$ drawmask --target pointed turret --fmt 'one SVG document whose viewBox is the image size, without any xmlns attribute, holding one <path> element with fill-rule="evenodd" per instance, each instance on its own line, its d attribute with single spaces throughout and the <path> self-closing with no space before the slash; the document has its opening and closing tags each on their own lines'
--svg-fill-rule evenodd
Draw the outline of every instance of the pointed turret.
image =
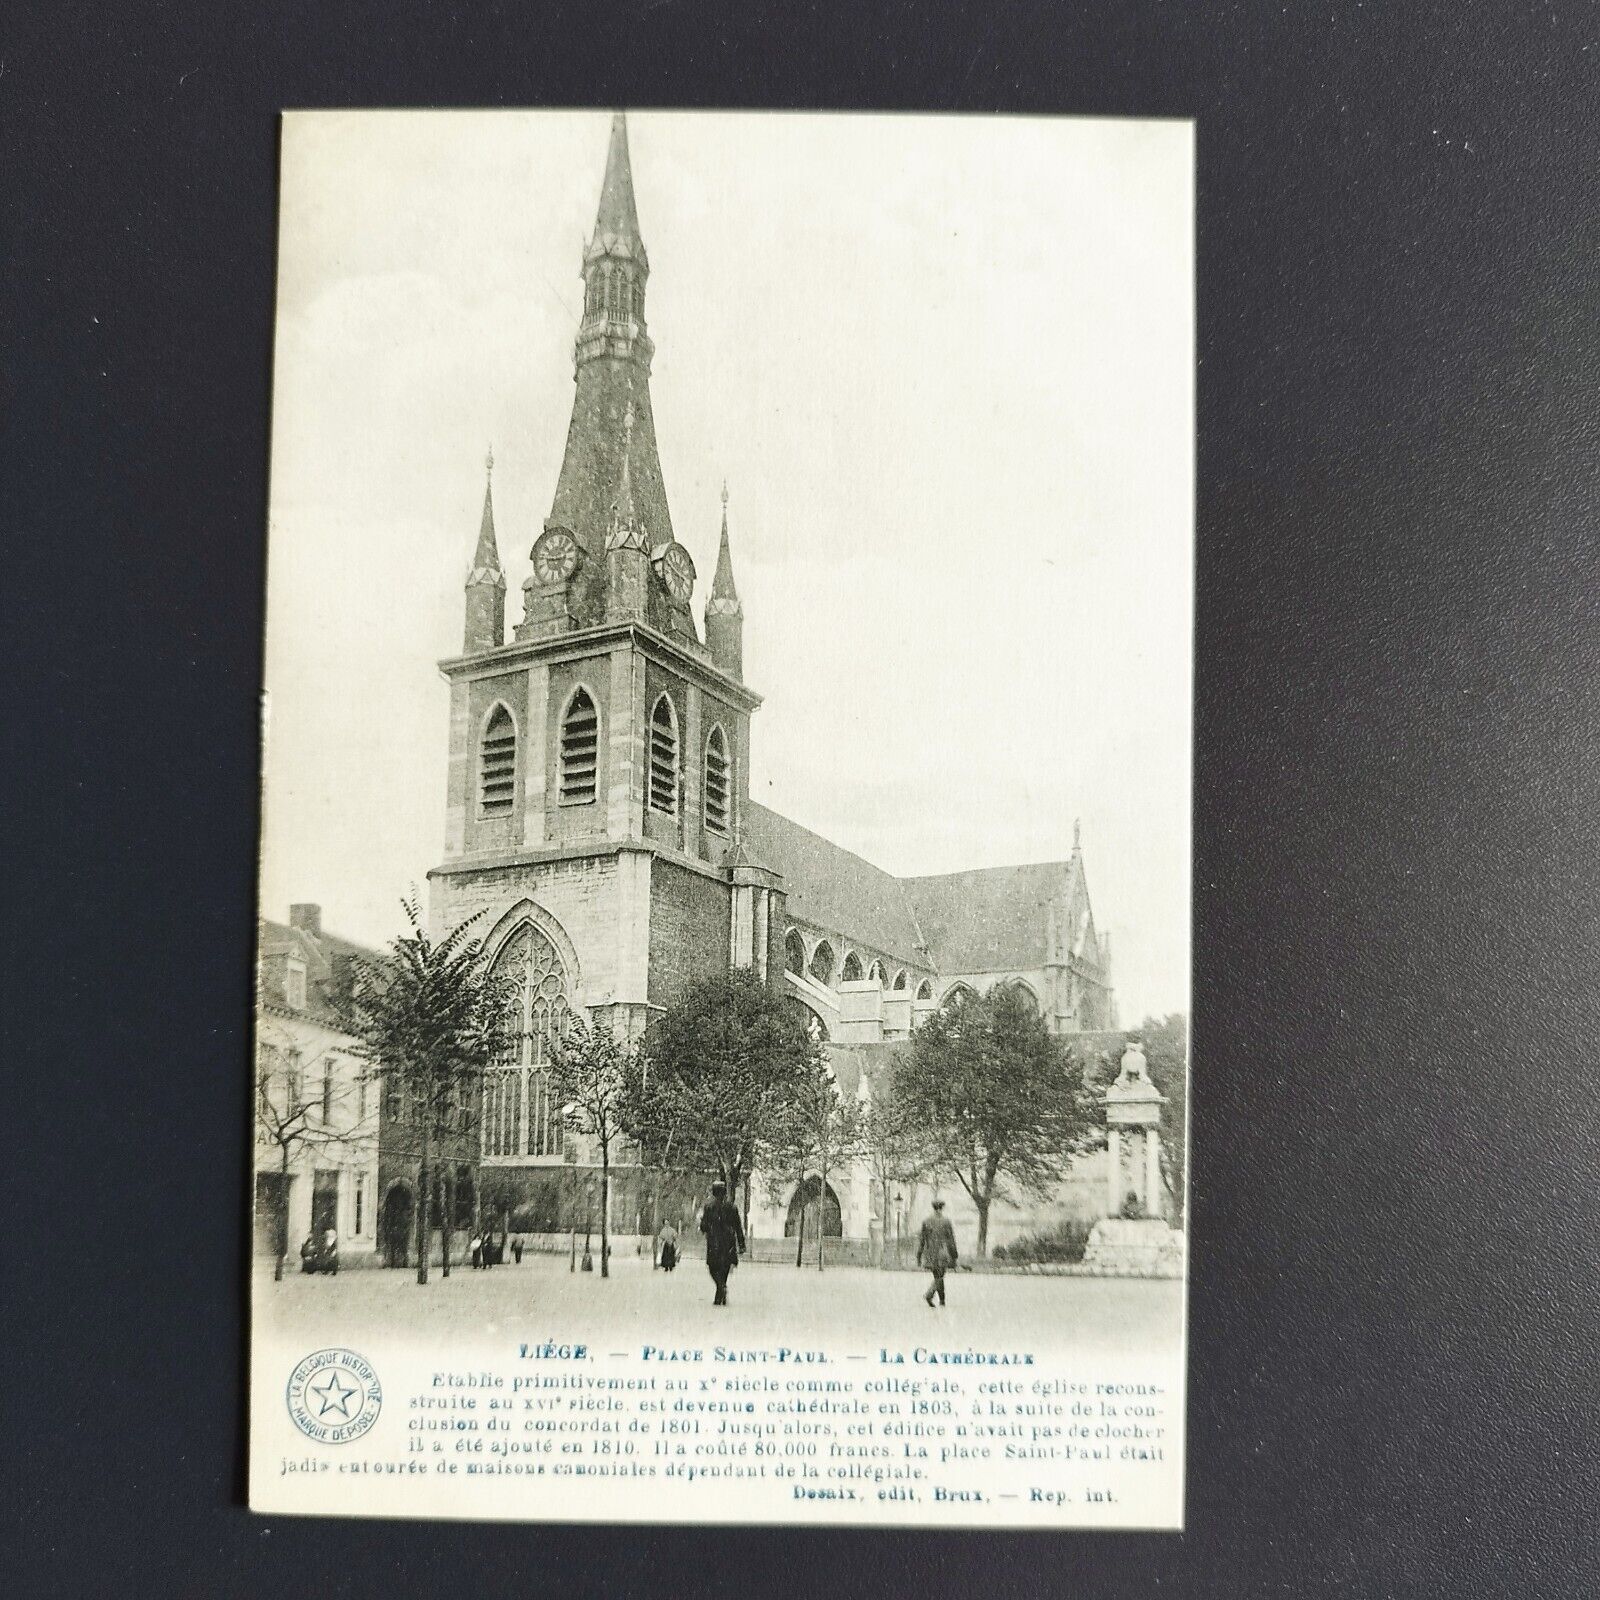
<svg viewBox="0 0 1600 1600">
<path fill-rule="evenodd" d="M 725 482 L 722 491 L 722 516 L 719 554 L 711 591 L 705 610 L 705 626 L 706 642 L 717 665 L 734 677 L 742 679 L 742 644 L 743 610 L 734 581 L 728 527 L 728 490 Z"/>
<path fill-rule="evenodd" d="M 504 642 L 504 623 L 506 582 L 498 554 L 492 503 L 492 477 L 493 457 L 491 449 L 486 459 L 486 490 L 473 564 L 466 581 L 464 649 L 467 653 L 496 648 Z"/>
</svg>

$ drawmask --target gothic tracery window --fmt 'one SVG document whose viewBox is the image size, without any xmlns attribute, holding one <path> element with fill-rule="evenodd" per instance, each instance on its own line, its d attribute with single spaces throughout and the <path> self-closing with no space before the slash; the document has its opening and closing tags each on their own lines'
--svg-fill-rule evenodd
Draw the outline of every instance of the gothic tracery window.
<svg viewBox="0 0 1600 1600">
<path fill-rule="evenodd" d="M 565 965 L 551 940 L 539 928 L 524 923 L 502 947 L 493 964 L 492 976 L 512 984 L 504 1058 L 486 1074 L 483 1114 L 483 1152 L 485 1156 L 559 1156 L 563 1145 L 558 1109 L 551 1105 L 549 1078 L 550 1047 L 570 1012 Z"/>
<path fill-rule="evenodd" d="M 846 955 L 841 972 L 841 982 L 858 982 L 862 980 L 862 968 L 860 960 L 854 951 L 850 951 Z"/>
<path fill-rule="evenodd" d="M 785 966 L 787 971 L 796 975 L 803 975 L 806 970 L 806 961 L 804 941 L 798 930 L 790 928 L 785 939 Z"/>
</svg>

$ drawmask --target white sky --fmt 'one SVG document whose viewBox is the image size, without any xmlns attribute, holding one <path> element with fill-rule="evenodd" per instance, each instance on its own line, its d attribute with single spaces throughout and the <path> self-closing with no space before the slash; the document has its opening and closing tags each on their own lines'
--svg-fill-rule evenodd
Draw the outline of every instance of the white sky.
<svg viewBox="0 0 1600 1600">
<path fill-rule="evenodd" d="M 697 619 L 715 565 L 721 480 L 727 476 L 736 578 L 745 607 L 746 681 L 766 699 L 752 726 L 752 795 L 897 874 L 1064 858 L 1079 816 L 1097 921 L 1110 932 L 1122 1019 L 1188 1006 L 1193 417 L 1192 127 L 1184 122 L 634 113 L 628 121 L 637 203 L 652 270 L 647 301 L 658 439 L 676 534 L 698 564 Z M 580 255 L 594 218 L 608 141 L 609 113 L 296 113 L 285 120 L 269 558 L 263 912 L 281 918 L 292 900 L 320 901 L 330 930 L 376 943 L 396 931 L 399 898 L 443 856 L 447 691 L 434 663 L 456 652 L 491 440 L 497 526 L 514 624 L 531 546 L 548 514 L 570 415 Z"/>
</svg>

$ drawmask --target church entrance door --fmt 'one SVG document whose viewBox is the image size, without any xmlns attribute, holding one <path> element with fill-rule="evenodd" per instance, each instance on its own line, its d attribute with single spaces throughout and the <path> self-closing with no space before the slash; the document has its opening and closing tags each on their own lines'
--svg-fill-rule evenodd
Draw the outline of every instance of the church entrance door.
<svg viewBox="0 0 1600 1600">
<path fill-rule="evenodd" d="M 385 1264 L 390 1267 L 404 1267 L 409 1265 L 410 1246 L 413 1229 L 413 1199 L 409 1189 L 404 1183 L 396 1183 L 384 1198 L 380 1219 L 381 1247 Z"/>
</svg>

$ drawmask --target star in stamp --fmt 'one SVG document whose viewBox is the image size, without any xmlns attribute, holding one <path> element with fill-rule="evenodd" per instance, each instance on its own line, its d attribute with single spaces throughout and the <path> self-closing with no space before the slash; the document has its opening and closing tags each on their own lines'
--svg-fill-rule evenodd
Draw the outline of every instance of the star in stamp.
<svg viewBox="0 0 1600 1600">
<path fill-rule="evenodd" d="M 378 1418 L 382 1401 L 381 1387 L 370 1363 L 349 1349 L 329 1348 L 312 1353 L 301 1360 L 291 1372 L 285 1397 L 291 1419 L 304 1434 L 318 1442 L 334 1444 L 349 1442 L 364 1435 Z"/>
</svg>

